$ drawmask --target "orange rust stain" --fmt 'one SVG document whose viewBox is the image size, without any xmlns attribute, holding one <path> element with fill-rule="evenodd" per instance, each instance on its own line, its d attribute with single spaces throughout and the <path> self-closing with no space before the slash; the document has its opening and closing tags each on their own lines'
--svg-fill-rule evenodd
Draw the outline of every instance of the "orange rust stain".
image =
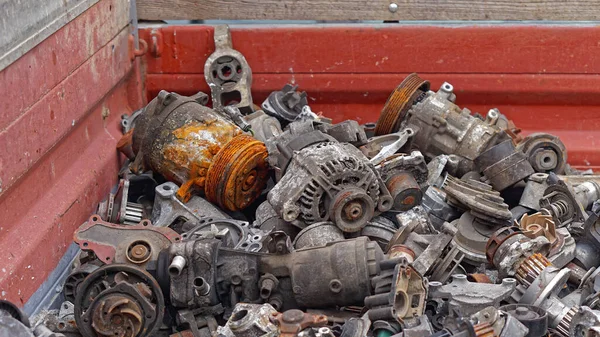
<svg viewBox="0 0 600 337">
<path fill-rule="evenodd" d="M 230 210 L 239 210 L 245 208 L 258 197 L 266 185 L 268 170 L 266 162 L 267 152 L 265 145 L 252 137 L 245 135 L 241 135 L 236 137 L 231 141 L 219 152 L 207 173 L 205 192 L 208 200 Z"/>
<path fill-rule="evenodd" d="M 203 123 L 196 121 L 192 121 L 177 129 L 172 132 L 174 139 L 163 147 L 163 156 L 165 160 L 164 165 L 172 172 L 179 172 L 183 171 L 187 172 L 187 177 L 183 177 L 184 180 L 193 179 L 200 176 L 204 176 L 214 157 L 226 143 L 227 143 L 234 137 L 242 133 L 242 131 L 234 125 L 224 120 L 215 119 L 211 121 Z M 196 181 L 195 185 L 202 184 L 204 182 Z M 183 184 L 186 181 L 178 181 Z M 175 181 L 182 180 L 181 176 L 180 178 Z"/>
</svg>

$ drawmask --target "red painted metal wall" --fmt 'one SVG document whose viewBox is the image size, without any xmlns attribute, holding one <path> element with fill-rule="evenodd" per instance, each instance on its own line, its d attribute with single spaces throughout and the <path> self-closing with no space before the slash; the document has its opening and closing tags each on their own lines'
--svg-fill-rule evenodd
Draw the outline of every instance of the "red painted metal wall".
<svg viewBox="0 0 600 337">
<path fill-rule="evenodd" d="M 37 46 L 0 73 L 0 196 L 0 297 L 23 305 L 54 268 L 72 240 L 73 231 L 94 211 L 99 201 L 105 197 L 115 182 L 120 164 L 115 145 L 120 136 L 120 116 L 140 107 L 142 103 L 140 73 L 130 57 L 129 3 L 117 0 L 102 0 Z"/>
<path fill-rule="evenodd" d="M 72 240 L 72 233 L 93 211 L 115 182 L 120 162 L 114 147 L 120 135 L 119 115 L 137 109 L 163 89 L 187 94 L 208 90 L 202 73 L 205 60 L 213 50 L 212 28 L 203 26 L 176 26 L 141 29 L 140 36 L 149 44 L 149 51 L 144 57 L 144 74 L 132 59 L 126 3 L 118 0 L 102 0 L 0 73 L 0 213 L 0 296 L 23 305 L 54 267 Z M 600 30 L 594 27 L 528 26 L 433 27 L 385 25 L 381 26 L 351 26 L 307 27 L 293 26 L 232 28 L 234 46 L 246 56 L 254 72 L 253 94 L 256 103 L 260 103 L 271 91 L 280 89 L 286 82 L 296 83 L 309 93 L 311 106 L 336 120 L 354 118 L 362 122 L 375 121 L 389 93 L 409 72 L 419 72 L 437 87 L 445 80 L 455 85 L 459 104 L 482 113 L 496 106 L 526 132 L 545 130 L 559 135 L 567 145 L 571 162 L 584 167 L 600 167 L 600 151 L 597 144 L 600 140 L 600 60 L 596 57 L 600 44 Z"/>
<path fill-rule="evenodd" d="M 458 104 L 482 114 L 495 107 L 515 121 L 525 134 L 541 130 L 553 133 L 561 137 L 569 150 L 569 162 L 584 167 L 600 167 L 600 57 L 600 29 L 595 27 L 551 26 L 410 26 L 388 24 L 375 26 L 280 26 L 231 28 L 234 47 L 244 54 L 253 71 L 253 96 L 256 103 L 261 103 L 271 91 L 278 90 L 287 82 L 296 83 L 309 94 L 311 107 L 338 121 L 353 118 L 362 122 L 375 121 L 389 93 L 408 73 L 417 72 L 424 78 L 430 80 L 435 91 L 446 80 L 454 85 Z M 208 90 L 203 74 L 204 63 L 214 49 L 211 26 L 168 26 L 160 28 L 144 28 L 139 35 L 148 42 L 151 52 L 146 55 L 146 95 L 149 100 L 162 89 L 188 94 Z"/>
</svg>

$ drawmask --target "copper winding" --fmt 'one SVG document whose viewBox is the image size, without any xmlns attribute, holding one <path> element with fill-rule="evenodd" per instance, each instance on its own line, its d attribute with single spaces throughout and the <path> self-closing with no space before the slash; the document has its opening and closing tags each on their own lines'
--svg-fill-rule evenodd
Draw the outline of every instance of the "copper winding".
<svg viewBox="0 0 600 337">
<path fill-rule="evenodd" d="M 547 258 L 540 254 L 536 253 L 522 261 L 518 268 L 517 267 L 516 276 L 517 280 L 522 284 L 528 288 L 534 280 L 538 277 L 545 268 L 552 265 L 552 264 Z"/>
<path fill-rule="evenodd" d="M 496 335 L 493 328 L 489 323 L 485 322 L 473 326 L 475 332 L 475 336 L 478 337 L 496 337 Z"/>
<path fill-rule="evenodd" d="M 420 78 L 416 73 L 412 73 L 403 80 L 390 95 L 380 115 L 375 128 L 375 135 L 378 136 L 388 134 L 396 131 L 399 123 L 404 117 L 406 113 L 412 105 L 415 100 L 421 92 L 429 90 L 430 84 L 429 82 Z"/>
<path fill-rule="evenodd" d="M 265 187 L 268 173 L 268 166 L 266 160 L 268 154 L 265 144 L 247 135 L 238 135 L 230 141 L 215 155 L 206 175 L 204 188 L 207 199 L 223 208 L 234 211 L 245 208 L 257 198 Z"/>
<path fill-rule="evenodd" d="M 558 333 L 559 333 L 563 336 L 570 336 L 570 329 L 573 318 L 579 311 L 581 307 L 575 306 L 571 308 L 570 309 L 561 320 L 558 325 L 556 329 Z"/>
</svg>

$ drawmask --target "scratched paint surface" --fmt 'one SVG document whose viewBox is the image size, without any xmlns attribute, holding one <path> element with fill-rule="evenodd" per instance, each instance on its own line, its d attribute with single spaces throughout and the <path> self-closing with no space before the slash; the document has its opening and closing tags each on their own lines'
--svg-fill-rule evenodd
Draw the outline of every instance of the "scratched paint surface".
<svg viewBox="0 0 600 337">
<path fill-rule="evenodd" d="M 120 134 L 120 116 L 142 106 L 140 72 L 129 59 L 128 46 L 128 4 L 115 0 L 102 0 L 94 6 L 37 46 L 0 73 L 0 91 L 4 92 L 0 104 L 0 230 L 0 253 L 3 257 L 0 266 L 0 297 L 22 306 L 53 270 L 73 239 L 73 231 L 85 221 L 114 185 L 121 162 L 114 149 Z"/>
</svg>

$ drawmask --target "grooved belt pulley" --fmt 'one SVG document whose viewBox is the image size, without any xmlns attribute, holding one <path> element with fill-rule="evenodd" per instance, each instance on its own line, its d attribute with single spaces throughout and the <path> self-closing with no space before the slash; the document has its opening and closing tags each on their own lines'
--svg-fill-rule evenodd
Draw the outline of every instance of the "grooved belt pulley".
<svg viewBox="0 0 600 337">
<path fill-rule="evenodd" d="M 430 87 L 430 82 L 422 79 L 415 73 L 412 73 L 405 78 L 392 93 L 389 97 L 380 115 L 375 128 L 375 135 L 378 136 L 388 134 L 397 131 L 400 123 L 410 108 L 421 94 L 428 91 Z"/>
<path fill-rule="evenodd" d="M 205 182 L 205 193 L 208 200 L 224 208 L 231 210 L 239 210 L 246 207 L 259 196 L 266 185 L 268 171 L 266 146 L 261 142 L 247 135 L 241 135 L 234 138 L 221 149 L 213 159 L 212 163 L 208 170 Z"/>
<path fill-rule="evenodd" d="M 130 166 L 132 172 L 139 173 L 149 170 L 159 173 L 167 179 L 182 185 L 177 192 L 177 197 L 184 202 L 188 201 L 195 192 L 204 192 L 208 200 L 227 210 L 238 211 L 248 206 L 259 196 L 266 185 L 268 170 L 266 145 L 245 133 L 227 117 L 205 106 L 207 99 L 206 95 L 200 94 L 190 97 L 162 91 L 144 110 L 137 120 L 131 139 L 132 151 L 129 155 L 133 162 Z M 120 148 L 129 148 L 123 144 Z"/>
</svg>

